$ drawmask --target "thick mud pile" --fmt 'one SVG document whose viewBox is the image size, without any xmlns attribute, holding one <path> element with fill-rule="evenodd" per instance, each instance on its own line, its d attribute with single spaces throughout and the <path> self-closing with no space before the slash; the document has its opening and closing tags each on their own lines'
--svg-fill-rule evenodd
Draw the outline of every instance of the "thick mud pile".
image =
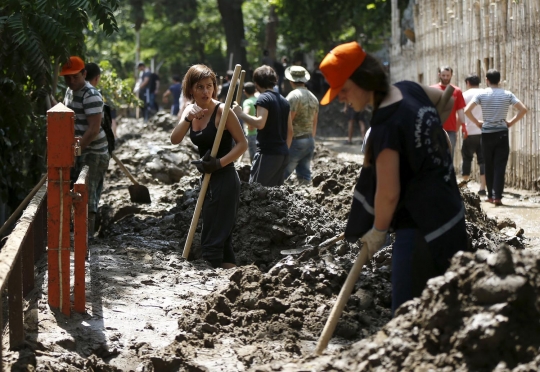
<svg viewBox="0 0 540 372">
<path fill-rule="evenodd" d="M 513 250 L 506 245 L 493 254 L 481 249 L 475 253 L 460 253 L 454 258 L 451 266 L 445 275 L 430 280 L 421 297 L 405 304 L 397 312 L 396 316 L 375 335 L 357 343 L 340 355 L 305 358 L 302 362 L 291 363 L 285 361 L 255 368 L 254 371 L 296 371 L 300 370 L 321 371 L 430 371 L 537 371 L 540 367 L 540 313 L 539 258 L 531 252 Z"/>
<path fill-rule="evenodd" d="M 201 225 L 199 220 L 188 262 L 181 257 L 200 189 L 200 175 L 190 161 L 200 157 L 189 140 L 178 146 L 171 146 L 168 138 L 176 120 L 168 115 L 159 115 L 147 124 L 126 118 L 119 128 L 120 137 L 116 152 L 140 183 L 149 187 L 152 204 L 132 204 L 128 191 L 130 182 L 117 165 L 111 162 L 98 218 L 99 238 L 94 240 L 88 269 L 92 277 L 90 302 L 104 303 L 99 313 L 83 316 L 91 324 L 100 324 L 98 346 L 88 344 L 75 324 L 76 350 L 54 342 L 27 346 L 26 355 L 35 362 L 42 354 L 59 355 L 58 363 L 46 360 L 51 370 L 122 370 L 124 365 L 135 366 L 125 370 L 150 371 L 341 370 L 445 370 L 486 369 L 504 360 L 507 368 L 533 361 L 537 353 L 537 315 L 536 302 L 538 266 L 532 254 L 518 252 L 523 246 L 523 232 L 510 221 L 498 221 L 488 218 L 480 207 L 480 198 L 466 190 L 462 192 L 466 207 L 467 230 L 474 253 L 458 254 L 447 275 L 432 280 L 422 296 L 400 309 L 396 318 L 390 322 L 392 245 L 385 247 L 364 267 L 324 357 L 309 357 L 344 281 L 358 253 L 359 246 L 342 241 L 323 249 L 320 244 L 344 231 L 351 202 L 352 190 L 360 170 L 360 164 L 336 161 L 336 154 L 317 144 L 311 185 L 299 185 L 294 182 L 275 188 L 265 188 L 255 184 L 242 183 L 238 217 L 233 236 L 233 243 L 239 267 L 231 270 L 213 269 L 201 259 L 200 237 Z M 117 329 L 103 330 L 103 313 L 111 303 L 111 314 L 120 314 L 117 322 L 143 322 L 135 331 Z M 239 161 L 237 167 L 242 180 L 247 180 L 250 166 Z M 282 255 L 281 250 L 305 249 L 300 255 Z M 521 332 L 529 316 L 531 320 L 530 337 Z M 160 338 L 159 346 L 150 346 L 149 337 Z M 499 251 L 498 245 L 506 242 L 512 246 Z M 120 310 L 135 313 L 124 317 Z M 487 354 L 485 366 L 479 361 Z M 144 304 L 132 309 L 129 304 Z"/>
</svg>

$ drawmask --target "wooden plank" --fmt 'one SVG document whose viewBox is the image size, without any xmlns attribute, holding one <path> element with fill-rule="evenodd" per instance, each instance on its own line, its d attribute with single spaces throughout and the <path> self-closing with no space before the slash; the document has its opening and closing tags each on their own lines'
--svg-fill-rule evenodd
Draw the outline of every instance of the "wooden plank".
<svg viewBox="0 0 540 372">
<path fill-rule="evenodd" d="M 10 273 L 14 266 L 16 260 L 19 256 L 21 251 L 21 247 L 28 233 L 30 226 L 35 219 L 38 208 L 46 193 L 46 185 L 43 185 L 26 208 L 14 229 L 8 238 L 4 246 L 0 252 L 0 290 L 4 289 L 7 283 Z"/>
<path fill-rule="evenodd" d="M 15 262 L 9 277 L 8 284 L 8 306 L 10 345 L 10 349 L 14 350 L 20 347 L 24 341 L 24 328 L 22 292 L 22 261 L 20 256 Z"/>
<path fill-rule="evenodd" d="M 23 244 L 22 256 L 23 292 L 23 296 L 25 296 L 33 289 L 35 284 L 34 259 L 34 250 L 35 242 L 34 238 L 36 229 L 35 228 L 35 222 L 30 226 L 29 231 L 25 240 Z"/>
</svg>

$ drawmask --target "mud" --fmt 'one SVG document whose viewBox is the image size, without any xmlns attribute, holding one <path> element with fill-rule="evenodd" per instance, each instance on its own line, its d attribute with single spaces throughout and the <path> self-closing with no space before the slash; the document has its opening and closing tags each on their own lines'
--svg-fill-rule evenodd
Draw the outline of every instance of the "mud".
<svg viewBox="0 0 540 372">
<path fill-rule="evenodd" d="M 122 119 L 117 154 L 141 183 L 150 189 L 152 204 L 131 204 L 127 188 L 130 183 L 112 160 L 98 216 L 99 237 L 91 241 L 90 260 L 87 266 L 87 313 L 66 318 L 48 307 L 46 297 L 46 262 L 39 263 L 39 286 L 26 304 L 27 342 L 22 350 L 5 352 L 4 362 L 15 370 L 27 370 L 28 364 L 41 371 L 178 371 L 273 371 L 446 370 L 510 370 L 517 366 L 536 370 L 538 358 L 538 261 L 526 247 L 526 233 L 511 220 L 494 220 L 483 212 L 479 197 L 465 189 L 461 191 L 466 205 L 467 230 L 473 253 L 460 253 L 445 276 L 432 279 L 422 296 L 399 309 L 397 318 L 390 319 L 392 246 L 385 247 L 364 267 L 324 357 L 310 357 L 325 322 L 360 247 L 341 241 L 330 247 L 320 248 L 318 244 L 343 232 L 346 223 L 353 187 L 360 170 L 359 164 L 335 159 L 337 154 L 317 144 L 312 184 L 299 186 L 293 179 L 283 187 L 267 188 L 242 182 L 238 220 L 232 237 L 239 268 L 229 270 L 213 269 L 201 258 L 199 221 L 188 262 L 181 257 L 199 192 L 200 176 L 190 161 L 199 158 L 194 146 L 187 141 L 179 146 L 169 145 L 168 138 L 175 122 L 169 115 L 159 115 L 147 124 L 133 119 Z M 242 179 L 247 180 L 250 167 L 245 161 L 236 165 Z M 295 248 L 307 248 L 301 255 L 283 256 L 280 251 Z M 501 242 L 509 245 L 499 250 Z"/>
</svg>

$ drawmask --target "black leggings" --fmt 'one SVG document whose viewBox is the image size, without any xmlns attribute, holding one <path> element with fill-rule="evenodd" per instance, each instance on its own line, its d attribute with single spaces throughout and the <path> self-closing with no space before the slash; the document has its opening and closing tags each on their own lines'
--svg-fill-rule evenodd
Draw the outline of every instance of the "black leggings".
<svg viewBox="0 0 540 372">
<path fill-rule="evenodd" d="M 211 263 L 213 267 L 221 267 L 221 263 L 229 263 L 236 264 L 232 243 L 232 232 L 235 225 L 240 195 L 240 181 L 237 173 L 234 167 L 228 166 L 212 174 L 202 209 L 202 220 L 201 245 L 203 258 Z"/>
</svg>

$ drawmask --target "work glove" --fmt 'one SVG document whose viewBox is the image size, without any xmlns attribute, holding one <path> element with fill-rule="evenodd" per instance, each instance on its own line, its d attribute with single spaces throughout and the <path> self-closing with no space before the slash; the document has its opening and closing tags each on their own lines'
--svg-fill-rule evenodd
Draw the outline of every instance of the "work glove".
<svg viewBox="0 0 540 372">
<path fill-rule="evenodd" d="M 213 172 L 222 168 L 219 158 L 215 158 L 210 155 L 210 150 L 208 150 L 204 156 L 199 160 L 193 161 L 190 163 L 194 164 L 201 173 L 213 173 Z"/>
<path fill-rule="evenodd" d="M 367 248 L 368 258 L 371 260 L 375 253 L 382 247 L 386 240 L 387 230 L 378 230 L 374 227 L 366 233 L 359 241 Z"/>
</svg>

